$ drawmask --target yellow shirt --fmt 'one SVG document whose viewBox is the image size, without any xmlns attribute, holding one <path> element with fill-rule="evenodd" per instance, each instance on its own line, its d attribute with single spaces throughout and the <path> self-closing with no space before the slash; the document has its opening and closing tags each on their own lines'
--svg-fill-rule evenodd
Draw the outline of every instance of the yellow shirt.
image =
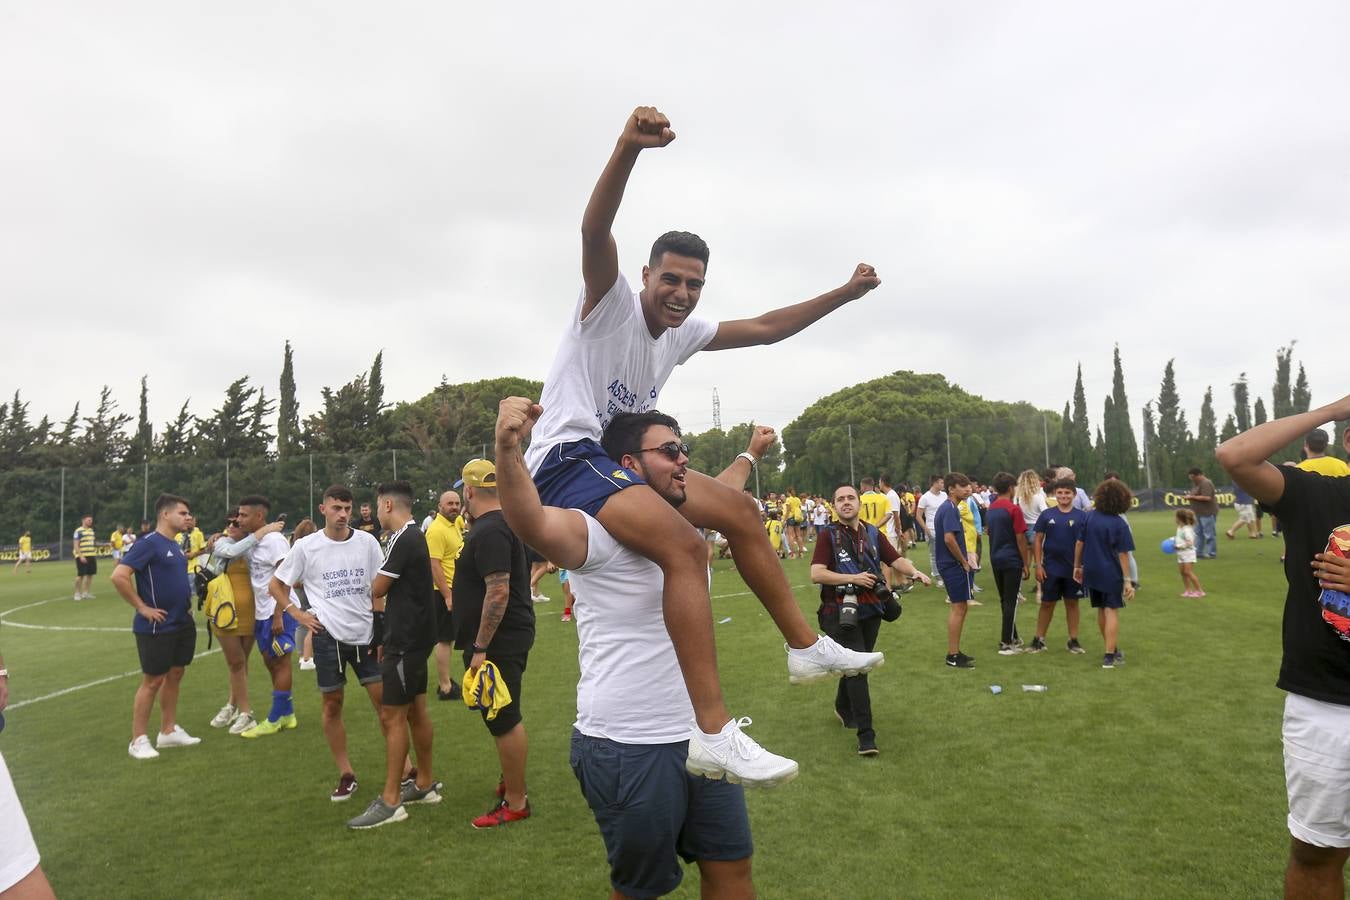
<svg viewBox="0 0 1350 900">
<path fill-rule="evenodd" d="M 1298 464 L 1298 468 L 1330 477 L 1340 477 L 1350 475 L 1350 468 L 1344 461 L 1328 456 L 1323 456 L 1304 460 Z"/>
<path fill-rule="evenodd" d="M 463 519 L 459 516 L 454 524 L 438 512 L 426 534 L 429 557 L 434 561 L 439 561 L 443 571 L 447 588 L 453 587 L 456 560 L 463 546 L 463 536 L 456 524 Z"/>
<path fill-rule="evenodd" d="M 181 533 L 175 538 L 185 554 L 203 549 L 206 542 L 203 532 L 198 528 L 194 527 L 191 532 Z M 187 570 L 189 574 L 194 572 L 201 566 L 201 556 L 197 556 L 187 560 Z"/>
<path fill-rule="evenodd" d="M 885 495 L 875 491 L 869 491 L 862 494 L 860 498 L 860 511 L 859 518 L 863 521 L 880 529 L 889 515 L 889 505 Z"/>
<path fill-rule="evenodd" d="M 771 519 L 765 522 L 765 527 L 772 545 L 775 551 L 781 550 L 782 545 L 783 524 L 777 520 Z"/>
<path fill-rule="evenodd" d="M 122 531 L 116 530 L 110 534 L 110 542 L 111 546 L 114 551 L 120 551 L 123 547 Z"/>
<path fill-rule="evenodd" d="M 915 495 L 911 492 L 905 492 L 901 497 L 901 503 L 910 516 L 913 517 L 916 507 L 916 500 Z"/>
<path fill-rule="evenodd" d="M 24 535 L 19 538 L 18 547 L 21 554 L 31 554 L 32 541 L 30 536 Z"/>
<path fill-rule="evenodd" d="M 800 498 L 791 495 L 782 500 L 782 505 L 784 516 L 787 520 L 800 520 L 802 515 L 802 503 Z"/>
<path fill-rule="evenodd" d="M 963 527 L 963 532 L 967 553 L 973 555 L 977 545 L 977 533 L 975 529 L 973 513 L 967 501 L 956 503 Z"/>
</svg>

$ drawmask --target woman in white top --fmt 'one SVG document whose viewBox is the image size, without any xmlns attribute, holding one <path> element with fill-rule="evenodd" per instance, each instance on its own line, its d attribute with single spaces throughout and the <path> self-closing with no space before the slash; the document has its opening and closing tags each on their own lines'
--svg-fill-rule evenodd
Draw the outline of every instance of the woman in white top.
<svg viewBox="0 0 1350 900">
<path fill-rule="evenodd" d="M 1048 506 L 1045 494 L 1038 474 L 1035 470 L 1027 469 L 1020 474 L 1014 493 L 1014 499 L 1023 514 L 1026 525 L 1029 532 L 1033 530 L 1040 515 Z"/>
</svg>

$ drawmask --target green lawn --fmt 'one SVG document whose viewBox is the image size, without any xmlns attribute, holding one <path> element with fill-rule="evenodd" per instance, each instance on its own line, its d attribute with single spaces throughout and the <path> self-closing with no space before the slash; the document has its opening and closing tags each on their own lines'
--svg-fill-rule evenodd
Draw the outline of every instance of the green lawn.
<svg viewBox="0 0 1350 900">
<path fill-rule="evenodd" d="M 832 714 L 833 683 L 796 687 L 787 683 L 780 638 L 728 562 L 717 563 L 713 593 L 723 680 L 733 714 L 753 716 L 752 736 L 801 763 L 801 776 L 788 786 L 750 794 L 757 886 L 764 897 L 1264 897 L 1278 892 L 1287 843 L 1279 731 L 1282 694 L 1275 689 L 1284 583 L 1277 540 L 1224 542 L 1219 560 L 1198 566 L 1209 598 L 1183 601 L 1174 561 L 1156 548 L 1173 529 L 1169 515 L 1134 516 L 1143 590 L 1122 615 L 1123 668 L 1104 671 L 1095 618 L 1085 604 L 1082 636 L 1088 655 L 1066 654 L 1061 610 L 1044 654 L 999 658 L 997 601 L 970 611 L 963 647 L 980 661 L 972 671 L 944 667 L 946 607 L 936 589 L 909 594 L 901 620 L 882 629 L 887 665 L 872 678 L 880 757 L 862 760 Z M 73 564 L 40 564 L 31 576 L 0 573 L 0 650 L 12 672 L 10 705 L 105 678 L 113 680 L 9 710 L 0 742 L 57 894 L 63 897 L 399 896 L 414 897 L 599 897 L 609 891 L 603 845 L 566 761 L 576 676 L 575 628 L 559 621 L 560 601 L 541 605 L 538 637 L 524 684 L 533 819 L 495 832 L 476 832 L 468 821 L 489 807 L 498 772 L 490 739 L 477 717 L 458 703 L 435 703 L 437 776 L 448 785 L 445 803 L 411 809 L 409 821 L 372 832 L 350 833 L 342 825 L 373 797 L 384 757 L 375 719 L 363 695 L 349 694 L 349 743 L 362 785 L 353 803 L 328 802 L 336 774 L 321 734 L 312 672 L 295 673 L 299 730 L 249 743 L 206 726 L 225 698 L 225 666 L 218 652 L 196 660 L 185 680 L 179 720 L 204 743 L 140 763 L 125 755 L 135 677 L 115 677 L 138 667 L 126 608 L 101 572 L 93 603 L 68 600 Z M 786 564 L 804 610 L 815 619 L 805 560 Z M 265 670 L 254 659 L 250 685 L 257 705 L 270 695 Z M 692 868 L 676 896 L 697 897 L 697 872 Z M 1033 629 L 1034 605 L 1019 616 L 1027 640 Z M 1023 693 L 1021 683 L 1046 683 L 1047 693 Z M 556 578 L 545 589 L 560 599 Z"/>
</svg>

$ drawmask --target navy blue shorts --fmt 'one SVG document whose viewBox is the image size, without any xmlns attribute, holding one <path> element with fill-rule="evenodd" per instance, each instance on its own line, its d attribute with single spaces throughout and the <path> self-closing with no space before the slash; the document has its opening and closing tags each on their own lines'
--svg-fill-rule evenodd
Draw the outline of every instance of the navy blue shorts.
<svg viewBox="0 0 1350 900">
<path fill-rule="evenodd" d="M 1121 592 L 1109 593 L 1092 589 L 1089 591 L 1091 607 L 1099 609 L 1103 608 L 1116 609 L 1120 609 L 1124 607 L 1124 600 Z"/>
<path fill-rule="evenodd" d="M 627 487 L 645 483 L 637 473 L 622 467 L 609 458 L 598 442 L 590 439 L 560 444 L 550 448 L 534 477 L 534 481 L 543 505 L 567 509 L 580 509 L 592 516 L 597 516 L 609 496 Z"/>
<path fill-rule="evenodd" d="M 938 573 L 942 581 L 948 597 L 953 603 L 963 603 L 972 599 L 973 593 L 973 573 L 968 572 L 958 564 L 939 566 Z"/>
<path fill-rule="evenodd" d="M 313 650 L 317 685 L 321 693 L 329 693 L 342 690 L 346 683 L 345 668 L 350 665 L 358 681 L 363 686 L 382 681 L 382 670 L 376 652 L 369 647 L 349 644 L 337 641 L 326 631 L 313 632 Z"/>
<path fill-rule="evenodd" d="M 688 742 L 636 746 L 584 735 L 573 729 L 569 760 L 602 834 L 611 871 L 611 887 L 627 896 L 641 898 L 667 895 L 680 884 L 683 874 L 679 860 L 735 861 L 751 857 L 753 845 L 742 785 L 690 775 L 685 769 Z"/>
<path fill-rule="evenodd" d="M 1070 577 L 1048 575 L 1042 583 L 1042 601 L 1049 602 L 1055 602 L 1061 599 L 1074 600 L 1080 599 L 1083 595 L 1083 589 L 1081 585 Z"/>
</svg>

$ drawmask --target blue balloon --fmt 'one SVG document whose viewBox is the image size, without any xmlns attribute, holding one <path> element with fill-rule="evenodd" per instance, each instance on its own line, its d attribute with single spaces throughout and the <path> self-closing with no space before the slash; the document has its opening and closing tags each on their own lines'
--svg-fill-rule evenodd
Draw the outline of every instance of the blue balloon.
<svg viewBox="0 0 1350 900">
<path fill-rule="evenodd" d="M 1161 542 L 1160 548 L 1162 552 L 1169 555 L 1175 553 L 1175 539 L 1171 537 L 1168 537 Z"/>
</svg>

